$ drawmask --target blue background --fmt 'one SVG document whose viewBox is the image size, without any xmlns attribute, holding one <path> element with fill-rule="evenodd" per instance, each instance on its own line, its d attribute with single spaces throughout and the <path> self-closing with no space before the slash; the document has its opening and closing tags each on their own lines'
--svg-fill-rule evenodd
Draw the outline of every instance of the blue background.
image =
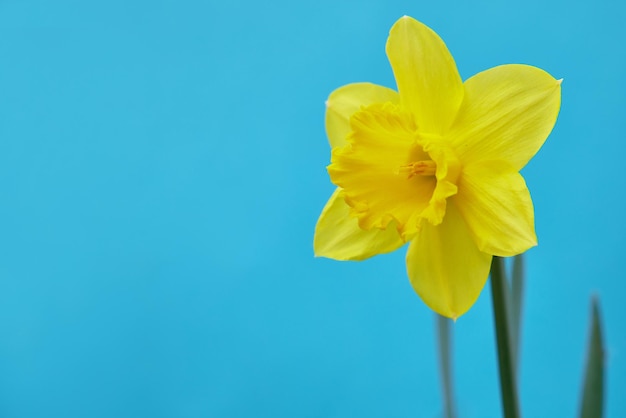
<svg viewBox="0 0 626 418">
<path fill-rule="evenodd" d="M 522 352 L 521 395 L 525 417 L 574 417 L 577 411 L 588 327 L 589 299 L 594 292 L 601 297 L 608 351 L 608 417 L 625 417 L 626 358 L 624 253 L 626 92 L 626 12 L 622 3 L 608 1 L 479 1 L 475 2 L 331 1 L 142 1 L 0 0 L 0 416 L 9 417 L 441 417 L 433 315 L 414 294 L 405 275 L 404 250 L 356 264 L 313 258 L 312 241 L 315 220 L 333 189 L 324 170 L 330 155 L 323 125 L 324 101 L 332 90 L 349 82 L 366 81 L 395 86 L 384 50 L 388 29 L 401 15 L 408 14 L 433 27 L 449 45 L 463 78 L 502 63 L 529 63 L 564 78 L 562 108 L 556 128 L 542 150 L 523 171 L 534 199 L 539 246 L 529 251 Z M 455 324 L 456 389 L 461 418 L 501 416 L 490 300 L 488 285 L 475 306 Z"/>
</svg>

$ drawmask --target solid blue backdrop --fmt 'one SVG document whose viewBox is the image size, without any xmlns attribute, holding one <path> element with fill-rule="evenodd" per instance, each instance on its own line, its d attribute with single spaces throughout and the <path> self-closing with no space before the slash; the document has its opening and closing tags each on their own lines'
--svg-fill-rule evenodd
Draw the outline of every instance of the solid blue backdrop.
<svg viewBox="0 0 626 418">
<path fill-rule="evenodd" d="M 612 1 L 439 2 L 369 1 L 268 2 L 0 0 L 0 415 L 8 417 L 441 417 L 433 314 L 412 291 L 405 273 L 404 250 L 356 264 L 313 258 L 312 241 L 316 218 L 333 189 L 325 171 L 330 155 L 323 125 L 324 101 L 332 90 L 349 82 L 366 81 L 396 87 L 383 49 L 389 28 L 401 15 L 411 15 L 435 29 L 449 45 L 463 78 L 502 63 L 528 63 L 564 79 L 561 113 L 552 136 L 523 172 L 534 199 L 539 246 L 527 254 L 528 273 L 522 334 L 521 393 L 524 416 L 574 417 L 579 403 L 591 294 L 599 294 L 606 327 L 608 374 L 607 418 L 625 415 L 626 359 L 624 250 L 626 93 L 625 8 Z M 455 374 L 460 418 L 501 416 L 490 299 L 488 287 L 472 310 L 455 324 Z"/>
</svg>

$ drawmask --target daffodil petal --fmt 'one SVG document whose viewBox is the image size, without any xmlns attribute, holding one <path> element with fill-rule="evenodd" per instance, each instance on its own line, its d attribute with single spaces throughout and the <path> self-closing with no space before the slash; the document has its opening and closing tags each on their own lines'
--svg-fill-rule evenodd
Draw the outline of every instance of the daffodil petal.
<svg viewBox="0 0 626 418">
<path fill-rule="evenodd" d="M 362 260 L 378 254 L 387 253 L 395 250 L 404 244 L 393 224 L 384 230 L 376 229 L 366 231 L 359 228 L 357 219 L 350 216 L 350 207 L 345 203 L 342 190 L 338 188 L 333 194 L 324 208 L 316 226 L 314 241 L 314 251 L 316 256 L 321 256 L 338 260 Z"/>
<path fill-rule="evenodd" d="M 386 52 L 393 70 L 402 105 L 408 108 L 415 116 L 418 127 L 422 132 L 441 135 L 450 127 L 461 104 L 464 90 L 463 85 L 454 60 L 442 39 L 431 29 L 412 18 L 405 16 L 397 21 L 391 29 L 386 46 Z"/>
<path fill-rule="evenodd" d="M 465 222 L 453 203 L 449 201 L 443 223 L 436 227 L 424 221 L 422 229 L 410 244 L 407 253 L 407 270 L 410 281 L 415 291 L 429 307 L 441 315 L 456 319 L 467 311 L 476 301 L 487 280 L 492 256 L 479 250 Z"/>
<path fill-rule="evenodd" d="M 397 92 L 391 89 L 371 83 L 353 83 L 341 87 L 333 91 L 328 98 L 326 102 L 326 109 L 325 122 L 327 137 L 332 148 L 342 146 L 346 144 L 346 138 L 351 130 L 349 121 L 351 116 L 363 106 L 367 106 L 374 103 L 399 102 L 399 97 Z"/>
<path fill-rule="evenodd" d="M 464 167 L 463 172 L 459 180 L 458 193 L 453 199 L 471 231 L 475 241 L 481 251 L 498 256 L 511 256 L 519 254 L 537 244 L 534 225 L 534 212 L 531 197 L 523 177 L 509 164 L 503 161 L 485 161 Z"/>
<path fill-rule="evenodd" d="M 448 136 L 460 159 L 467 162 L 481 160 L 506 160 L 518 171 L 533 157 L 543 144 L 555 124 L 560 107 L 561 91 L 560 82 L 541 69 L 526 65 L 513 64 L 491 68 L 472 77 L 465 82 L 465 98 Z"/>
</svg>

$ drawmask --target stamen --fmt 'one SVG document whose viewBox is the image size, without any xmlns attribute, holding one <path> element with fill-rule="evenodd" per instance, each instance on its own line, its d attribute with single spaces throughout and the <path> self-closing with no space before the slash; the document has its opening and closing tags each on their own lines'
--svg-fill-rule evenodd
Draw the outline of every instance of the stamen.
<svg viewBox="0 0 626 418">
<path fill-rule="evenodd" d="M 429 176 L 435 175 L 436 171 L 436 165 L 434 161 L 430 160 L 420 161 L 411 163 L 400 167 L 399 173 L 408 173 L 407 179 L 409 179 L 416 175 Z"/>
</svg>

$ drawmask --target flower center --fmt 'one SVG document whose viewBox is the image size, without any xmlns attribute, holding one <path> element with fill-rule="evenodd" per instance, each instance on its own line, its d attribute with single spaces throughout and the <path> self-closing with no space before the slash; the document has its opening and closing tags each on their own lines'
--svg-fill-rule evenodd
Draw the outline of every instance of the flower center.
<svg viewBox="0 0 626 418">
<path fill-rule="evenodd" d="M 359 110 L 350 119 L 351 131 L 347 138 L 347 146 L 333 149 L 331 164 L 328 169 L 332 182 L 343 189 L 345 202 L 351 207 L 351 215 L 357 218 L 362 229 L 386 229 L 392 221 L 404 240 L 408 240 L 419 231 L 424 220 L 436 226 L 442 222 L 446 209 L 446 199 L 457 192 L 456 182 L 460 166 L 454 153 L 440 136 L 420 131 L 415 123 L 413 116 L 394 104 L 387 103 L 370 105 Z"/>
<path fill-rule="evenodd" d="M 436 163 L 431 160 L 423 160 L 404 165 L 400 167 L 399 172 L 400 173 L 408 175 L 407 179 L 410 179 L 416 175 L 427 176 L 434 176 L 436 173 Z"/>
</svg>

